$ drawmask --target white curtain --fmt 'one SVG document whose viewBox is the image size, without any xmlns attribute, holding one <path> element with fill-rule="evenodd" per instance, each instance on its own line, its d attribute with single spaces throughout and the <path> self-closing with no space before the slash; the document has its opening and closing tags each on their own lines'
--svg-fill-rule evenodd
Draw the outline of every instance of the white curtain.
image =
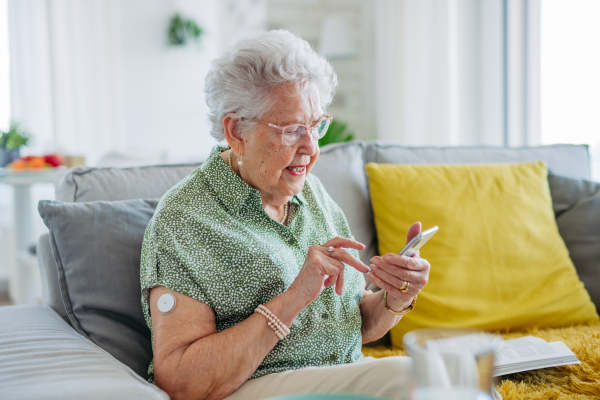
<svg viewBox="0 0 600 400">
<path fill-rule="evenodd" d="M 21 123 L 35 137 L 33 151 L 40 152 L 60 150 L 73 154 L 83 154 L 93 159 L 105 152 L 123 148 L 122 141 L 126 138 L 123 108 L 121 56 L 120 25 L 117 19 L 120 15 L 120 2 L 116 0 L 82 2 L 63 0 L 9 0 L 9 30 L 11 58 L 11 87 L 12 119 Z"/>
<path fill-rule="evenodd" d="M 539 0 L 376 0 L 375 5 L 375 69 L 378 136 L 382 140 L 411 145 L 516 145 L 536 144 L 539 140 Z"/>
<path fill-rule="evenodd" d="M 27 130 L 35 132 L 37 144 L 44 143 L 53 138 L 54 130 L 54 121 L 52 107 L 52 99 L 50 63 L 50 55 L 48 49 L 48 30 L 47 5 L 45 1 L 26 0 L 17 2 L 8 0 L 8 8 L 10 63 L 11 98 L 11 120 L 21 123 Z"/>
<path fill-rule="evenodd" d="M 204 99 L 204 78 L 212 60 L 219 54 L 225 44 L 246 32 L 266 27 L 266 0 L 251 1 L 183 0 L 9 0 L 9 19 L 11 62 L 12 119 L 20 122 L 36 137 L 34 152 L 61 150 L 66 153 L 85 155 L 89 164 L 93 164 L 109 152 L 138 157 L 146 162 L 178 162 L 205 159 L 215 142 L 209 134 L 206 105 Z M 170 17 L 176 12 L 194 19 L 204 31 L 198 46 L 172 48 L 167 45 L 167 31 Z"/>
</svg>

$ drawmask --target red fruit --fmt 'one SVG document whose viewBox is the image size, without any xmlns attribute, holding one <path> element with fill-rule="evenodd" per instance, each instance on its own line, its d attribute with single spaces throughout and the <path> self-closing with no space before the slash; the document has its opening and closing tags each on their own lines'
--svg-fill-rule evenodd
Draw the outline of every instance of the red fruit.
<svg viewBox="0 0 600 400">
<path fill-rule="evenodd" d="M 44 158 L 45 162 L 53 166 L 53 167 L 57 167 L 63 165 L 63 158 L 61 155 L 55 154 L 45 155 Z"/>
</svg>

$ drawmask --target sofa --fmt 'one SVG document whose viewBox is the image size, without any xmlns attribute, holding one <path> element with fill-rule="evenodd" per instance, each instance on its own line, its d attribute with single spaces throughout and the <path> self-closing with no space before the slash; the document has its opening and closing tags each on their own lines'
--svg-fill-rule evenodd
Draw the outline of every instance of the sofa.
<svg viewBox="0 0 600 400">
<path fill-rule="evenodd" d="M 138 399 L 168 399 L 167 394 L 146 381 L 146 368 L 152 356 L 149 330 L 145 325 L 140 302 L 139 259 L 143 231 L 161 195 L 201 164 L 197 163 L 120 168 L 93 168 L 80 166 L 69 170 L 56 187 L 56 201 L 41 202 L 40 212 L 50 231 L 38 240 L 38 257 L 43 289 L 43 304 L 34 306 L 10 306 L 0 308 L 0 397 L 14 399 Z M 560 178 L 550 185 L 556 214 L 570 210 L 595 190 L 600 193 L 600 185 L 590 181 L 590 161 L 586 145 L 558 145 L 516 148 L 488 147 L 408 147 L 378 142 L 353 142 L 325 146 L 311 173 L 318 176 L 329 193 L 344 211 L 355 238 L 367 246 L 360 256 L 366 264 L 377 252 L 377 241 L 365 167 L 366 162 L 402 164 L 455 164 L 545 161 L 551 174 Z M 592 269 L 586 261 L 578 262 L 577 243 L 569 243 L 572 223 L 559 228 L 582 280 L 596 306 L 600 306 L 600 264 Z M 582 192 L 579 198 L 574 193 L 573 184 Z M 595 223 L 592 217 L 586 223 Z"/>
</svg>

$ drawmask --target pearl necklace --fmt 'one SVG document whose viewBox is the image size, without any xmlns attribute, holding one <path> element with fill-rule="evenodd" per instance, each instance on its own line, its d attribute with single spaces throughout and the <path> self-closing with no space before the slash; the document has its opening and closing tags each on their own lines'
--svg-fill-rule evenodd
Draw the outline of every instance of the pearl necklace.
<svg viewBox="0 0 600 400">
<path fill-rule="evenodd" d="M 280 222 L 281 224 L 285 224 L 285 222 L 288 216 L 289 204 L 289 202 L 284 205 L 284 214 L 283 218 Z M 231 156 L 232 150 L 230 150 L 228 154 L 227 161 L 229 167 L 233 170 L 231 162 Z"/>
<path fill-rule="evenodd" d="M 285 225 L 286 220 L 288 215 L 288 211 L 289 207 L 288 208 L 289 203 L 286 203 L 284 207 L 284 214 L 283 218 L 280 223 Z"/>
</svg>

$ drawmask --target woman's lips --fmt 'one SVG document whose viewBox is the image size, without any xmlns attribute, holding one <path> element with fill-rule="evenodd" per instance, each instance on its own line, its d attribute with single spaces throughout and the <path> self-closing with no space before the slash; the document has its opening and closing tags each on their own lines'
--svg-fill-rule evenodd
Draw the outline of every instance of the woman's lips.
<svg viewBox="0 0 600 400">
<path fill-rule="evenodd" d="M 300 166 L 292 166 L 286 167 L 286 169 L 289 173 L 293 175 L 298 176 L 304 175 L 304 174 L 306 170 L 306 166 L 304 165 Z"/>
</svg>

